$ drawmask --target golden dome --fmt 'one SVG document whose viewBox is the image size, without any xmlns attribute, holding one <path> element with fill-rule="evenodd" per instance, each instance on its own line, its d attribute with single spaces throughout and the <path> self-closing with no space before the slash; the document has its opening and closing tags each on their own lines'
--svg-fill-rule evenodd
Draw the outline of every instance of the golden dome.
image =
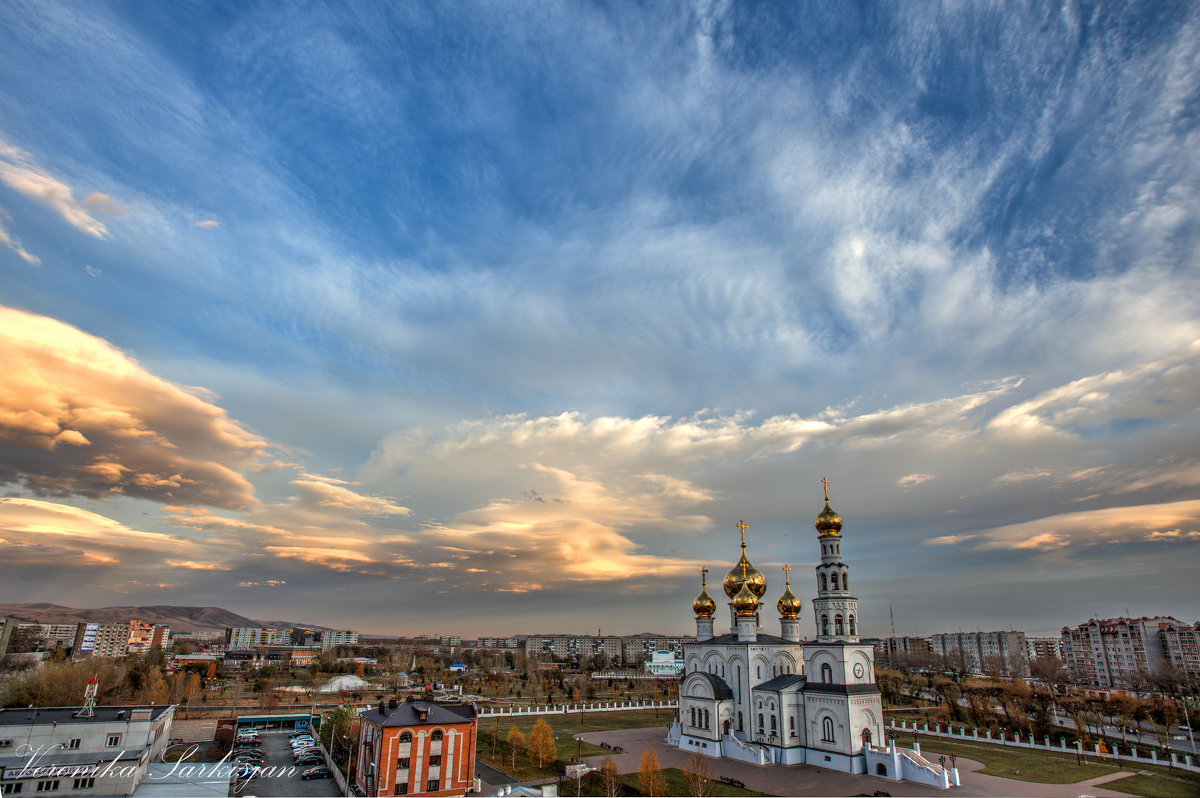
<svg viewBox="0 0 1200 798">
<path fill-rule="evenodd" d="M 706 578 L 707 568 L 703 567 L 699 569 L 702 576 L 702 589 L 701 593 L 693 602 L 693 609 L 698 619 L 712 619 L 717 604 L 707 592 L 706 587 Z"/>
<path fill-rule="evenodd" d="M 777 602 L 777 607 L 782 619 L 796 619 L 801 609 L 801 601 L 790 590 L 790 567 L 785 564 L 784 568 L 786 583 L 785 588 L 785 592 Z"/>
<path fill-rule="evenodd" d="M 743 547 L 739 561 L 727 574 L 723 581 L 723 588 L 729 598 L 733 599 L 740 591 L 742 587 L 748 587 L 752 595 L 757 599 L 761 599 L 765 593 L 767 587 L 765 575 L 748 561 Z"/>
<path fill-rule="evenodd" d="M 733 597 L 732 604 L 733 607 L 739 617 L 750 617 L 754 616 L 758 608 L 759 604 L 758 598 L 748 588 L 748 583 L 743 583 L 738 593 Z"/>
<path fill-rule="evenodd" d="M 823 511 L 815 518 L 815 526 L 818 532 L 822 535 L 840 536 L 840 531 L 842 527 L 842 519 L 830 506 L 827 499 Z"/>
<path fill-rule="evenodd" d="M 737 526 L 741 532 L 741 555 L 739 560 L 727 574 L 723 581 L 723 588 L 727 596 L 732 599 L 739 593 L 742 586 L 747 585 L 756 599 L 761 599 L 765 593 L 767 585 L 765 575 L 758 569 L 750 563 L 746 556 L 745 532 L 748 526 L 742 518 Z"/>
</svg>

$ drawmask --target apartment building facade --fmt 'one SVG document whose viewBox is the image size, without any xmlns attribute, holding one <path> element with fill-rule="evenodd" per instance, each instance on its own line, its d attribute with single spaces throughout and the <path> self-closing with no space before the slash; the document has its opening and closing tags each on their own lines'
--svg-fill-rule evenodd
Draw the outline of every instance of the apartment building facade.
<svg viewBox="0 0 1200 798">
<path fill-rule="evenodd" d="M 985 632 L 978 631 L 936 634 L 929 637 L 930 653 L 952 660 L 961 659 L 969 672 L 980 674 L 994 673 L 1001 675 L 1028 676 L 1027 642 L 1023 631 L 997 631 Z"/>
<path fill-rule="evenodd" d="M 1162 632 L 1169 628 L 1183 628 L 1184 624 L 1172 617 L 1160 616 L 1156 617 L 1093 619 L 1074 628 L 1064 627 L 1060 637 L 1064 663 L 1073 671 L 1076 679 L 1103 688 L 1117 688 L 1136 687 L 1139 680 L 1160 675 L 1166 662 L 1164 653 Z"/>
</svg>

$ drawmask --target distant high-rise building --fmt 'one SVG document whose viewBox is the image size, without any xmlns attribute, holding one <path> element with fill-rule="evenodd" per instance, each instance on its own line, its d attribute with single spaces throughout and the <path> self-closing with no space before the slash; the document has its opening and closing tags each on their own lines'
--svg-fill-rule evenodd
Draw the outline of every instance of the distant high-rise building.
<svg viewBox="0 0 1200 798">
<path fill-rule="evenodd" d="M 227 628 L 225 632 L 225 650 L 242 650 L 273 645 L 280 643 L 278 630 L 271 628 L 242 627 Z"/>
<path fill-rule="evenodd" d="M 73 657 L 97 656 L 104 657 L 124 657 L 128 652 L 130 625 L 125 623 L 80 622 L 76 627 L 76 634 L 73 646 Z"/>
<path fill-rule="evenodd" d="M 351 630 L 327 630 L 322 633 L 321 644 L 322 650 L 327 650 L 339 646 L 353 646 L 358 644 L 359 638 L 359 632 Z"/>
<path fill-rule="evenodd" d="M 602 656 L 611 661 L 619 661 L 623 651 L 622 638 L 614 636 L 539 635 L 530 635 L 526 641 L 525 653 L 530 656 L 547 655 L 568 659 L 580 656 L 594 657 Z"/>
<path fill-rule="evenodd" d="M 1023 632 L 1013 631 L 995 631 L 991 632 L 961 632 L 930 635 L 929 642 L 932 653 L 952 660 L 961 659 L 967 671 L 982 674 L 1028 676 L 1027 643 Z"/>
<path fill-rule="evenodd" d="M 1169 627 L 1184 628 L 1184 624 L 1172 617 L 1093 619 L 1074 628 L 1063 627 L 1061 638 L 1063 661 L 1073 670 L 1077 679 L 1102 688 L 1121 688 L 1135 686 L 1139 680 L 1159 675 L 1166 663 L 1161 632 Z"/>
<path fill-rule="evenodd" d="M 684 642 L 692 642 L 693 638 L 681 637 L 668 637 L 652 634 L 642 634 L 633 636 L 627 636 L 623 638 L 622 650 L 625 664 L 632 664 L 640 658 L 649 660 L 656 652 L 671 651 L 677 658 L 682 656 Z"/>
<path fill-rule="evenodd" d="M 1181 624 L 1177 625 L 1171 624 L 1161 627 L 1159 633 L 1163 650 L 1167 661 L 1181 675 L 1191 679 L 1200 679 L 1200 623 L 1192 625 Z"/>
<path fill-rule="evenodd" d="M 1062 639 L 1055 637 L 1032 637 L 1026 636 L 1028 658 L 1033 659 L 1042 659 L 1047 658 L 1062 659 Z"/>
</svg>

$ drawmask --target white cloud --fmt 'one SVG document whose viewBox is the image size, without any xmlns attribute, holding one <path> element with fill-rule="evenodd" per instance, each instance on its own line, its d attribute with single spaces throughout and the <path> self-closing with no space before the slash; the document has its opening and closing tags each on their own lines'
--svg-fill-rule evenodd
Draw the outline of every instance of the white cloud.
<svg viewBox="0 0 1200 798">
<path fill-rule="evenodd" d="M 16 236 L 12 234 L 6 225 L 12 221 L 4 211 L 0 208 L 0 243 L 10 248 L 23 260 L 27 263 L 34 266 L 40 265 L 41 259 L 25 250 L 20 241 Z"/>
<path fill-rule="evenodd" d="M 73 197 L 71 187 L 36 165 L 29 154 L 0 139 L 0 180 L 18 192 L 51 208 L 73 227 L 90 236 L 101 239 L 109 238 L 108 228 L 91 214 L 91 207 L 80 202 Z M 96 198 L 95 204 L 106 210 L 113 208 L 116 201 L 102 194 L 91 194 L 88 199 Z"/>
</svg>

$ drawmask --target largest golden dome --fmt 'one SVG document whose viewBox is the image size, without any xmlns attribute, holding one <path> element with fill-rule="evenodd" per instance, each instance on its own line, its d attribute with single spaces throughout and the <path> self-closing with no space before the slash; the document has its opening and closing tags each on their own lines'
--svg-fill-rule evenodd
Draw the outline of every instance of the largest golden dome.
<svg viewBox="0 0 1200 798">
<path fill-rule="evenodd" d="M 748 526 L 742 518 L 737 525 L 741 533 L 741 555 L 739 560 L 726 575 L 723 581 L 723 588 L 727 596 L 732 600 L 740 591 L 743 585 L 747 586 L 756 599 L 761 599 L 766 591 L 766 579 L 764 574 L 750 563 L 746 556 L 745 532 Z"/>
<path fill-rule="evenodd" d="M 818 532 L 822 535 L 827 535 L 840 536 L 840 531 L 842 527 L 842 519 L 830 506 L 827 499 L 823 511 L 815 518 L 815 526 Z"/>
<path fill-rule="evenodd" d="M 743 586 L 747 587 L 753 596 L 760 600 L 765 593 L 767 587 L 765 575 L 748 561 L 743 545 L 740 559 L 727 574 L 723 581 L 723 588 L 727 596 L 731 599 L 735 598 Z"/>
</svg>

